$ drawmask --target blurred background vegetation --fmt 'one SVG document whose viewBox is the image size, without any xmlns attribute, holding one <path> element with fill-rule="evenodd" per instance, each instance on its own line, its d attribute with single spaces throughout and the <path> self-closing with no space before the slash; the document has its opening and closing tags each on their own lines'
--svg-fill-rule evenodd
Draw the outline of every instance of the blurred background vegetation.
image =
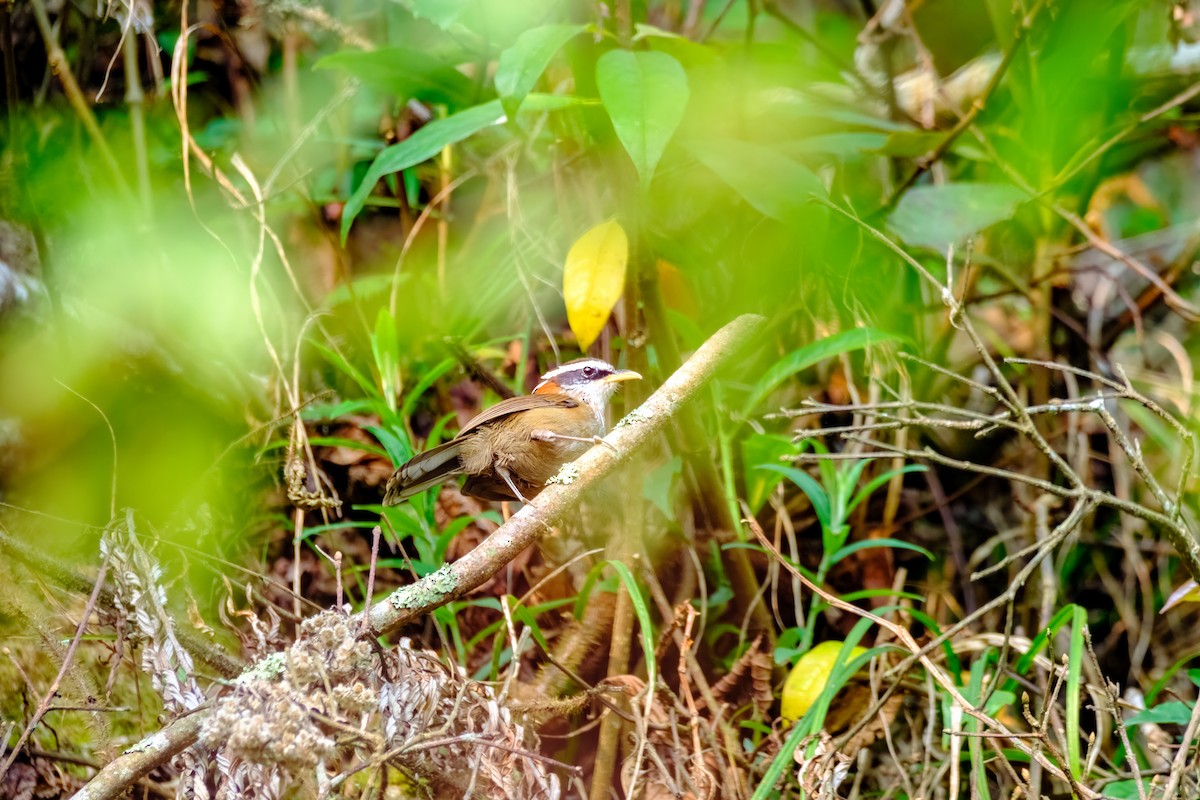
<svg viewBox="0 0 1200 800">
<path fill-rule="evenodd" d="M 788 731 L 845 731 L 825 717 L 835 691 L 852 679 L 847 659 L 883 658 L 896 638 L 801 590 L 784 561 L 839 596 L 898 621 L 923 643 L 965 619 L 935 657 L 988 716 L 1028 732 L 1020 691 L 1049 722 L 1043 748 L 1076 782 L 1046 776 L 1042 791 L 1125 797 L 1198 786 L 1189 745 L 1200 642 L 1189 602 L 1158 612 L 1192 575 L 1171 524 L 1194 536 L 1200 225 L 1200 10 L 1186 0 L 460 0 L 73 3 L 23 0 L 0 3 L 6 117 L 0 131 L 0 520 L 12 597 L 0 598 L 0 636 L 15 655 L 0 665 L 0 709 L 13 747 L 58 667 L 87 595 L 42 580 L 30 553 L 95 577 L 101 530 L 132 519 L 164 565 L 173 612 L 237 659 L 289 642 L 300 618 L 341 599 L 361 609 L 383 484 L 397 463 L 451 435 L 475 412 L 584 351 L 646 375 L 618 401 L 616 418 L 642 400 L 715 330 L 746 311 L 766 316 L 765 330 L 629 477 L 625 518 L 587 509 L 559 540 L 409 633 L 479 680 L 513 675 L 544 693 L 571 697 L 578 684 L 541 678 L 550 651 L 588 683 L 636 672 L 656 658 L 675 692 L 677 652 L 607 658 L 633 611 L 603 599 L 630 592 L 671 632 L 673 603 L 696 608 L 694 679 L 715 683 L 754 662 L 753 697 L 724 696 L 731 710 L 704 723 L 727 748 L 722 797 L 848 791 L 797 782 L 792 756 L 810 745 Z M 1030 789 L 1029 753 L 941 736 L 953 723 L 908 697 L 912 729 L 857 744 L 854 790 L 879 796 L 1003 796 Z M 116 709 L 93 731 L 87 713 L 56 712 L 57 742 L 44 726 L 31 733 L 36 748 L 104 762 L 151 728 L 158 701 L 113 631 L 96 630 L 67 693 Z M 449 489 L 386 512 L 377 596 L 466 552 L 506 514 Z M 591 268 L 625 287 L 598 337 L 583 350 L 563 297 L 563 261 L 588 230 L 615 221 L 627 235 L 627 252 Z M 993 415 L 1001 373 L 1024 408 L 1044 409 L 1126 384 L 1137 397 L 1107 400 L 1116 429 L 1086 408 L 1037 416 L 1037 430 L 1065 465 L 1012 429 L 986 435 L 920 420 L 952 408 Z M 778 719 L 785 670 L 823 641 L 845 641 L 822 703 Z M 563 746 L 547 738 L 542 752 L 585 769 L 592 792 L 619 785 L 600 732 Z M 1070 508 L 1023 479 L 1090 488 L 1161 516 L 1152 519 L 1104 502 L 1049 539 Z M 539 641 L 514 655 L 497 597 L 521 598 L 563 562 L 576 564 L 519 616 Z M 1080 697 L 1115 681 L 1122 710 L 1080 711 Z M 651 564 L 625 584 L 601 563 L 645 556 Z M 250 635 L 254 615 L 285 620 L 267 641 Z M 1051 362 L 1086 374 L 1012 362 L 990 370 L 986 356 Z M 64 788 L 92 773 L 51 759 Z M 578 711 L 542 729 L 559 736 L 585 723 Z M 27 751 L 10 754 L 49 782 L 50 768 Z M 1067 677 L 1033 656 L 1072 656 Z M 787 559 L 760 545 L 751 527 L 759 524 Z M 999 609 L 986 602 L 1015 584 L 1019 593 Z M 979 330 L 974 344 L 953 305 Z M 943 461 L 906 458 L 931 447 Z"/>
</svg>

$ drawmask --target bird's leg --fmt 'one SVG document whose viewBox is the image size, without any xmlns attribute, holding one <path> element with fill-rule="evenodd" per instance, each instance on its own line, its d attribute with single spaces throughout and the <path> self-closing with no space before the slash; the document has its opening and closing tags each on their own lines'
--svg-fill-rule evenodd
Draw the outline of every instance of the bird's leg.
<svg viewBox="0 0 1200 800">
<path fill-rule="evenodd" d="M 502 478 L 514 494 L 516 498 L 526 505 L 531 503 L 520 491 L 516 486 L 512 478 L 511 472 L 497 460 L 494 466 L 497 474 Z"/>
<path fill-rule="evenodd" d="M 535 440 L 550 442 L 557 440 L 562 440 L 586 442 L 596 445 L 603 445 L 615 453 L 617 452 L 616 448 L 600 436 L 584 437 L 578 437 L 559 434 L 552 431 L 542 429 L 538 429 L 531 432 L 530 437 Z"/>
</svg>

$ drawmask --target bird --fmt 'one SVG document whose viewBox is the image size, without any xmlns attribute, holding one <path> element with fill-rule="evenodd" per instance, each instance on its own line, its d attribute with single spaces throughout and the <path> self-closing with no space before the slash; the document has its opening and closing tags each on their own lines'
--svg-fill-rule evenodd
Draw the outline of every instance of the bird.
<svg viewBox="0 0 1200 800">
<path fill-rule="evenodd" d="M 527 504 L 563 466 L 603 440 L 607 403 L 622 382 L 643 377 L 635 371 L 616 368 L 604 360 L 584 357 L 545 372 L 531 394 L 510 398 L 490 407 L 471 419 L 452 440 L 419 454 L 400 466 L 386 483 L 384 505 L 392 506 L 456 475 L 466 474 L 462 493 L 486 500 L 517 500 Z"/>
</svg>

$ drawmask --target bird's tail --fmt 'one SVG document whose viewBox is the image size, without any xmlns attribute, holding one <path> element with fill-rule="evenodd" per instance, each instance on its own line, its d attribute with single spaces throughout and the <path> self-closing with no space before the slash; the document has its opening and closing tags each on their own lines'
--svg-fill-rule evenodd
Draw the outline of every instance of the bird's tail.
<svg viewBox="0 0 1200 800">
<path fill-rule="evenodd" d="M 402 500 L 419 493 L 451 476 L 462 473 L 460 450 L 462 442 L 453 440 L 415 456 L 399 468 L 387 482 L 384 505 L 396 505 Z"/>
</svg>

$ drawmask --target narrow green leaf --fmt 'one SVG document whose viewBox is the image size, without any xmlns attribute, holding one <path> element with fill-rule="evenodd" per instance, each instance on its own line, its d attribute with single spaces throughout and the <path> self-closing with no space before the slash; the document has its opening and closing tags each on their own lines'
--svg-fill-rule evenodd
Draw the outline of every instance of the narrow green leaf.
<svg viewBox="0 0 1200 800">
<path fill-rule="evenodd" d="M 346 201 L 342 215 L 341 238 L 344 243 L 354 219 L 361 212 L 375 185 L 383 176 L 404 170 L 428 160 L 447 146 L 461 141 L 485 128 L 504 122 L 505 116 L 500 99 L 466 109 L 448 117 L 430 122 L 407 139 L 381 151 L 370 165 L 362 182 Z M 551 111 L 578 105 L 584 102 L 575 98 L 549 95 L 529 95 L 524 106 L 526 111 Z"/>
<path fill-rule="evenodd" d="M 588 25 L 546 25 L 526 31 L 518 37 L 514 44 L 500 54 L 494 81 L 495 89 L 500 96 L 506 113 L 513 116 L 557 52 L 572 38 L 586 30 Z"/>
<path fill-rule="evenodd" d="M 431 369 L 425 371 L 421 379 L 406 393 L 405 398 L 400 410 L 400 416 L 406 418 L 410 416 L 423 395 L 437 380 L 456 366 L 458 362 L 452 358 L 446 358 Z"/>
<path fill-rule="evenodd" d="M 790 353 L 771 367 L 757 382 L 743 409 L 743 414 L 748 417 L 766 397 L 787 379 L 799 372 L 832 356 L 899 339 L 895 335 L 871 328 L 854 328 L 813 342 Z"/>
<path fill-rule="evenodd" d="M 601 100 L 612 121 L 616 134 L 633 162 L 643 188 L 647 188 L 668 142 L 682 120 L 690 96 L 686 72 L 676 59 L 664 53 L 614 50 L 603 55 L 596 64 L 596 81 Z"/>
<path fill-rule="evenodd" d="M 625 587 L 629 595 L 641 628 L 642 643 L 646 657 L 647 683 L 652 693 L 656 689 L 658 663 L 654 656 L 654 642 L 655 638 L 648 606 L 630 570 L 624 563 L 614 560 L 610 560 L 606 563 L 614 569 Z"/>
<path fill-rule="evenodd" d="M 1011 217 L 1019 204 L 1028 198 L 1022 190 L 1008 184 L 974 183 L 961 182 L 936 186 L 918 186 L 906 192 L 889 218 L 889 226 L 909 245 L 928 247 L 942 253 L 951 245 L 996 223 Z"/>
<path fill-rule="evenodd" d="M 1082 607 L 1076 606 L 1073 616 L 1067 666 L 1067 678 L 1065 691 L 1066 715 L 1065 713 L 1068 765 L 1072 775 L 1077 779 L 1082 778 L 1082 758 L 1080 741 L 1081 733 L 1081 689 L 1083 662 L 1084 639 L 1087 623 L 1087 613 Z"/>
<path fill-rule="evenodd" d="M 368 397 L 378 397 L 377 389 L 372 381 L 334 350 L 318 342 L 313 342 L 313 346 L 336 368 L 356 382 Z"/>
<path fill-rule="evenodd" d="M 807 495 L 822 526 L 823 530 L 828 530 L 831 524 L 831 507 L 829 498 L 824 488 L 814 479 L 802 470 L 792 467 L 774 464 L 759 465 L 759 469 L 768 470 L 780 473 L 792 481 Z"/>
<path fill-rule="evenodd" d="M 389 411 L 396 412 L 397 400 L 401 387 L 400 360 L 398 338 L 394 319 L 386 308 L 381 307 L 377 315 L 376 325 L 370 340 L 376 368 L 379 378 L 380 391 Z"/>
<path fill-rule="evenodd" d="M 733 189 L 753 208 L 766 216 L 785 222 L 794 221 L 809 204 L 811 195 L 826 196 L 824 186 L 814 173 L 777 150 L 753 143 L 725 139 L 690 142 L 686 147 L 699 161 Z"/>
<path fill-rule="evenodd" d="M 888 547 L 913 551 L 920 553 L 932 561 L 935 560 L 934 555 L 924 547 L 908 542 L 891 538 L 880 538 L 860 540 L 843 547 L 830 558 L 830 563 L 836 563 L 852 553 L 865 549 L 876 547 Z"/>
<path fill-rule="evenodd" d="M 847 509 L 847 513 L 851 512 L 862 502 L 868 498 L 871 494 L 898 474 L 904 474 L 928 471 L 925 465 L 908 465 L 901 468 L 888 471 L 871 480 L 851 501 Z"/>
<path fill-rule="evenodd" d="M 504 112 L 499 99 L 464 110 L 447 118 L 430 122 L 403 141 L 384 149 L 371 164 L 362 182 L 347 201 L 343 210 L 341 235 L 344 242 L 354 219 L 362 209 L 378 180 L 385 175 L 401 171 L 430 159 L 448 145 L 456 143 L 491 125 L 495 125 L 503 119 Z"/>
</svg>

